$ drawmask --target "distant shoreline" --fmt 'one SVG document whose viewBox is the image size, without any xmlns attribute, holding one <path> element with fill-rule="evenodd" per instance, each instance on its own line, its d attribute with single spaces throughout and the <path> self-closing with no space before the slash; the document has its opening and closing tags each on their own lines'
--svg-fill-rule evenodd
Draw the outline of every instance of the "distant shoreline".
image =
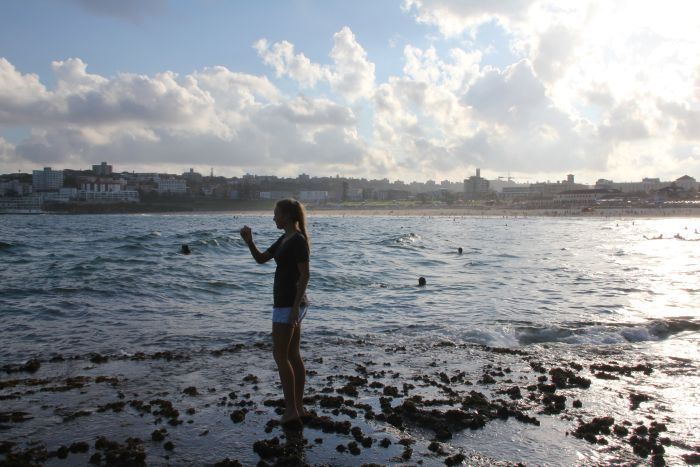
<svg viewBox="0 0 700 467">
<path fill-rule="evenodd" d="M 700 208 L 665 207 L 661 208 L 613 208 L 595 209 L 589 212 L 583 212 L 580 208 L 564 209 L 524 209 L 453 207 L 382 206 L 372 207 L 344 207 L 335 205 L 331 207 L 307 205 L 307 211 L 310 216 L 356 216 L 360 217 L 375 216 L 389 217 L 394 216 L 425 217 L 503 217 L 514 218 L 537 217 L 607 218 L 668 218 L 673 217 L 696 218 L 700 217 Z M 97 209 L 85 209 L 69 211 L 46 211 L 39 213 L 23 213 L 1 212 L 0 214 L 61 214 L 82 215 L 86 214 L 147 215 L 204 215 L 221 214 L 244 215 L 270 215 L 272 210 L 272 204 L 268 206 L 230 207 L 198 210 L 162 209 L 153 209 L 153 206 L 143 210 L 133 209 L 120 210 L 118 206 L 102 206 Z"/>
</svg>

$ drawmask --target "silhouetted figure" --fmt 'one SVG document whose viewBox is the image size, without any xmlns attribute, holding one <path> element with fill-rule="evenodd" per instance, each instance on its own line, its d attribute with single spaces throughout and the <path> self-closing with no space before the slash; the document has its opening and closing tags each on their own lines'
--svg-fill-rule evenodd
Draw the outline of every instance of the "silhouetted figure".
<svg viewBox="0 0 700 467">
<path fill-rule="evenodd" d="M 272 327 L 273 356 L 277 365 L 285 403 L 285 411 L 280 420 L 280 425 L 300 425 L 299 419 L 305 415 L 303 407 L 303 398 L 306 376 L 305 366 L 300 353 L 301 323 L 308 310 L 306 292 L 309 279 L 309 266 L 310 246 L 305 207 L 295 199 L 282 199 L 276 203 L 273 214 L 273 220 L 277 228 L 285 231 L 269 248 L 262 252 L 254 244 L 252 230 L 247 225 L 240 229 L 240 234 L 256 262 L 261 264 L 274 259 L 276 264 L 273 292 Z"/>
<path fill-rule="evenodd" d="M 421 276 L 418 280 L 418 285 L 421 286 L 425 286 L 426 284 L 426 280 L 425 278 Z"/>
<path fill-rule="evenodd" d="M 461 254 L 463 253 L 463 249 L 462 247 L 458 247 L 458 254 L 462 255 Z"/>
<path fill-rule="evenodd" d="M 187 244 L 183 244 L 181 247 L 181 253 L 187 255 L 191 254 L 191 251 L 188 245 Z"/>
</svg>

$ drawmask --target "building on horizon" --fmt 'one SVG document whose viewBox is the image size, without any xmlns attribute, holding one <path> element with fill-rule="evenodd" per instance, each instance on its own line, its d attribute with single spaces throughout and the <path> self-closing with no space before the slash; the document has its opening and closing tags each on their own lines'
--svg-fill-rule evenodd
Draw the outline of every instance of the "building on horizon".
<svg viewBox="0 0 700 467">
<path fill-rule="evenodd" d="M 187 186 L 186 181 L 181 179 L 177 179 L 173 177 L 165 178 L 158 177 L 156 180 L 158 193 L 165 194 L 187 194 Z"/>
<path fill-rule="evenodd" d="M 316 202 L 314 203 L 324 202 L 328 200 L 328 191 L 313 190 L 315 191 L 299 191 L 299 201 L 304 202 Z"/>
<path fill-rule="evenodd" d="M 480 172 L 480 168 L 476 168 L 476 174 L 464 180 L 464 196 L 466 200 L 474 200 L 487 198 L 490 192 L 489 187 L 489 181 L 481 177 Z"/>
<path fill-rule="evenodd" d="M 623 193 L 643 193 L 647 194 L 665 189 L 674 186 L 682 189 L 686 191 L 698 191 L 698 182 L 692 177 L 687 174 L 673 181 L 662 181 L 658 178 L 645 178 L 640 182 L 613 182 L 612 180 L 600 179 L 596 181 L 595 188 L 603 188 L 620 190 Z"/>
<path fill-rule="evenodd" d="M 92 172 L 99 176 L 111 176 L 113 172 L 113 167 L 112 165 L 108 165 L 107 162 L 101 162 L 101 164 L 97 165 L 92 165 Z"/>
<path fill-rule="evenodd" d="M 51 167 L 44 167 L 43 170 L 33 170 L 32 183 L 33 191 L 37 192 L 46 191 L 56 191 L 63 187 L 64 174 L 62 170 L 56 171 L 51 169 Z"/>
</svg>

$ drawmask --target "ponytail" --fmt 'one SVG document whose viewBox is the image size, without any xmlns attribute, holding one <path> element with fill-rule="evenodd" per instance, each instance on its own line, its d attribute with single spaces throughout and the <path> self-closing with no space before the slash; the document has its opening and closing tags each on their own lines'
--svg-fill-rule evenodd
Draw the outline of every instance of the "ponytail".
<svg viewBox="0 0 700 467">
<path fill-rule="evenodd" d="M 309 252 L 311 244 L 310 237 L 307 228 L 306 210 L 303 204 L 292 198 L 286 198 L 277 202 L 276 205 L 283 213 L 289 215 L 293 222 L 298 224 L 299 229 L 305 238 Z"/>
</svg>

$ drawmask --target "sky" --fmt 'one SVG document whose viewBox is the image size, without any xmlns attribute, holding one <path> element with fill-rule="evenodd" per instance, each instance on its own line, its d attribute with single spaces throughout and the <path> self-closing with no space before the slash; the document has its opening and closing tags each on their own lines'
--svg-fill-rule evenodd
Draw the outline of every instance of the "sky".
<svg viewBox="0 0 700 467">
<path fill-rule="evenodd" d="M 105 160 L 118 171 L 183 173 L 189 169 L 231 177 L 245 174 L 342 176 L 411 181 L 461 181 L 479 168 L 486 178 L 512 177 L 516 182 L 562 180 L 571 172 L 581 182 L 594 183 L 599 177 L 627 182 L 655 176 L 670 181 L 687 174 L 700 179 L 700 2 L 671 0 L 504 0 L 290 1 L 176 0 L 27 0 L 0 2 L 0 173 L 26 172 L 43 167 L 86 169 Z"/>
</svg>

